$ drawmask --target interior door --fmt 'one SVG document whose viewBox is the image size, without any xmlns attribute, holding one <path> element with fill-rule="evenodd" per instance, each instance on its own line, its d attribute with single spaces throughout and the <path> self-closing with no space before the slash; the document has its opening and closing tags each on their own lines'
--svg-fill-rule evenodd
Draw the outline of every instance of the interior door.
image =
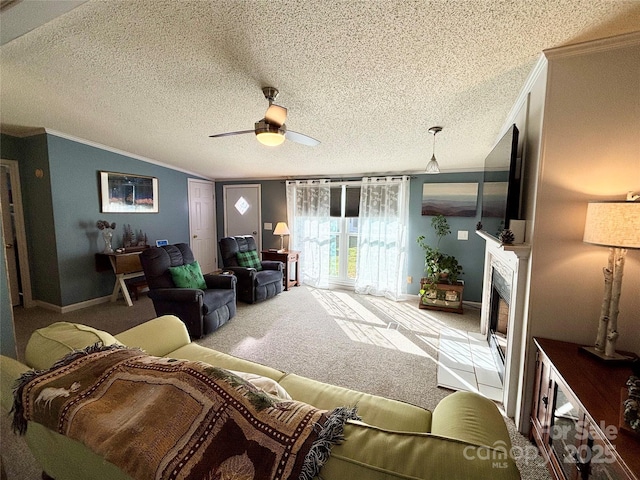
<svg viewBox="0 0 640 480">
<path fill-rule="evenodd" d="M 0 199 L 4 234 L 4 238 L 11 299 L 14 306 L 21 304 L 26 308 L 34 306 L 32 298 L 31 285 L 24 218 L 18 164 L 15 160 L 0 159 L 1 184 L 0 189 L 1 195 Z"/>
<path fill-rule="evenodd" d="M 249 185 L 226 185 L 223 187 L 224 195 L 224 236 L 252 235 L 255 239 L 259 251 L 262 245 L 261 240 L 262 231 L 261 224 L 261 184 L 253 184 Z"/>
<path fill-rule="evenodd" d="M 217 239 L 215 209 L 215 198 L 214 183 L 209 181 L 193 179 L 188 179 L 189 224 L 190 228 L 190 244 L 195 258 L 200 265 L 203 273 L 210 273 L 217 269 Z"/>
<path fill-rule="evenodd" d="M 10 179 L 8 169 L 3 166 L 1 167 L 2 177 L 2 184 L 0 188 L 1 197 L 0 198 L 0 207 L 2 218 L 2 222 L 4 245 L 6 256 L 6 264 L 8 273 L 9 285 L 9 290 L 12 306 L 16 306 L 20 304 L 17 260 L 17 252 L 15 236 L 12 217 L 12 212 L 13 206 L 10 200 Z"/>
</svg>

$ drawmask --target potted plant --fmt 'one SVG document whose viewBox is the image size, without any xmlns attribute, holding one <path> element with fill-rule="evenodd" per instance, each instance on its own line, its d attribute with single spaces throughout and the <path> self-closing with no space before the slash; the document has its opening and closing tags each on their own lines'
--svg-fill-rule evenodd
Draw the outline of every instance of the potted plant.
<svg viewBox="0 0 640 480">
<path fill-rule="evenodd" d="M 417 238 L 417 242 L 425 252 L 425 272 L 430 283 L 441 283 L 446 282 L 450 284 L 455 284 L 460 276 L 463 272 L 463 268 L 459 263 L 455 256 L 449 255 L 444 253 L 439 250 L 440 243 L 443 237 L 451 233 L 450 227 L 446 219 L 443 215 L 439 215 L 432 218 L 431 224 L 435 231 L 437 239 L 435 248 L 425 243 L 425 236 L 422 235 Z"/>
<path fill-rule="evenodd" d="M 451 233 L 450 227 L 446 219 L 443 215 L 437 215 L 431 220 L 431 224 L 435 231 L 437 239 L 435 247 L 425 243 L 425 236 L 422 235 L 417 238 L 417 242 L 425 253 L 425 270 L 426 276 L 422 279 L 421 284 L 420 295 L 422 300 L 429 299 L 433 301 L 441 297 L 444 301 L 446 298 L 446 289 L 438 288 L 438 285 L 458 285 L 458 278 L 463 272 L 463 268 L 459 263 L 455 256 L 449 255 L 440 251 L 440 243 L 443 237 Z"/>
</svg>

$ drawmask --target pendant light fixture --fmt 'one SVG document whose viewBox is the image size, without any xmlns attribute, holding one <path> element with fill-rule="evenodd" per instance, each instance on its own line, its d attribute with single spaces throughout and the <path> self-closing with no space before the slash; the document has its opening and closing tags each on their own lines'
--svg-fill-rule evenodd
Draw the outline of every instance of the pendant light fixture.
<svg viewBox="0 0 640 480">
<path fill-rule="evenodd" d="M 440 169 L 435 156 L 435 138 L 436 134 L 442 131 L 442 127 L 434 126 L 427 131 L 433 135 L 433 145 L 432 156 L 426 167 L 425 173 L 430 174 L 436 174 L 440 173 Z"/>
</svg>

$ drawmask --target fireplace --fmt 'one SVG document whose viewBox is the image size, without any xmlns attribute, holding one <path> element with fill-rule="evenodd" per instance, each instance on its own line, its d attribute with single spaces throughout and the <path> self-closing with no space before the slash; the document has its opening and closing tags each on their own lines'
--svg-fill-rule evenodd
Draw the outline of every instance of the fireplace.
<svg viewBox="0 0 640 480">
<path fill-rule="evenodd" d="M 519 398 L 522 386 L 524 354 L 522 350 L 525 333 L 526 297 L 528 270 L 529 246 L 525 244 L 511 245 L 503 245 L 493 237 L 480 230 L 475 232 L 486 241 L 480 330 L 492 345 L 503 383 L 503 406 L 508 417 L 516 417 L 516 423 L 518 427 L 524 422 L 528 422 L 528 413 L 521 408 L 522 403 Z"/>
<path fill-rule="evenodd" d="M 500 378 L 504 382 L 504 376 L 505 364 L 507 353 L 507 345 L 509 321 L 509 307 L 511 299 L 511 286 L 509 281 L 501 274 L 499 270 L 493 266 L 491 276 L 491 286 L 489 316 L 489 326 L 487 339 L 496 364 Z"/>
</svg>

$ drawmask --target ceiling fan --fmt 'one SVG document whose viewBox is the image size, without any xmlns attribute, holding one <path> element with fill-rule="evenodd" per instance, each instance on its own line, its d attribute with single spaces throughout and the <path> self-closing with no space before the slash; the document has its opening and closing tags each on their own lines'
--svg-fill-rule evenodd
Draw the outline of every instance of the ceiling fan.
<svg viewBox="0 0 640 480">
<path fill-rule="evenodd" d="M 269 146 L 276 146 L 282 144 L 287 139 L 308 146 L 315 146 L 320 143 L 318 140 L 303 134 L 287 130 L 285 123 L 287 115 L 287 108 L 273 104 L 279 92 L 275 87 L 263 87 L 262 90 L 265 97 L 268 101 L 269 105 L 264 118 L 256 122 L 254 130 L 246 130 L 210 135 L 210 138 L 214 138 L 251 133 L 255 133 L 258 140 L 263 144 Z"/>
</svg>

